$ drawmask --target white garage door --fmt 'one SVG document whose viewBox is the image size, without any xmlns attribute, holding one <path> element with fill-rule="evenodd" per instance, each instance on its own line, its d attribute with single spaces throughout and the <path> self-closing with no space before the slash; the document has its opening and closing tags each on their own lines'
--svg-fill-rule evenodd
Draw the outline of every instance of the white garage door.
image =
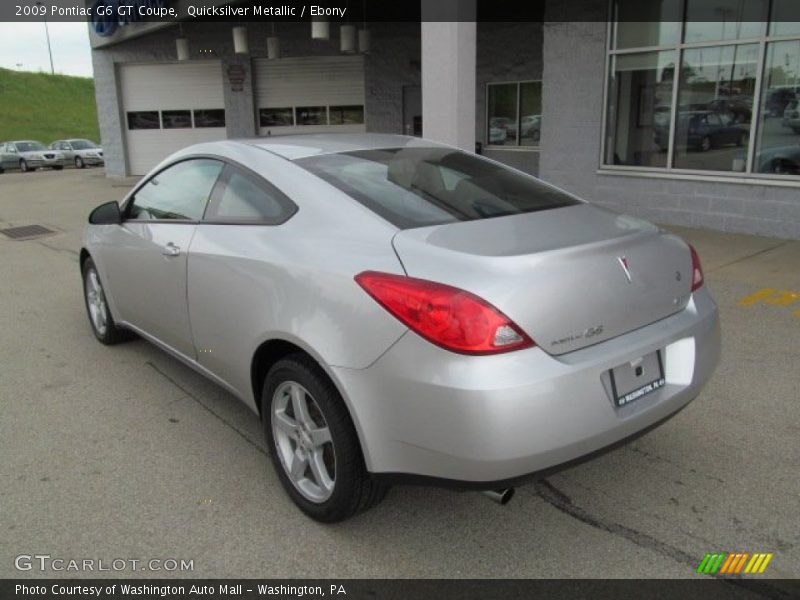
<svg viewBox="0 0 800 600">
<path fill-rule="evenodd" d="M 351 56 L 332 56 L 289 58 L 276 60 L 256 59 L 254 83 L 260 135 L 278 135 L 290 133 L 348 132 L 365 132 L 364 115 L 364 61 L 362 55 Z"/>
<path fill-rule="evenodd" d="M 182 148 L 195 143 L 226 138 L 222 69 L 219 61 L 194 61 L 189 63 L 175 63 L 121 65 L 119 70 L 126 134 L 126 147 L 130 174 L 144 174 L 168 155 Z"/>
</svg>

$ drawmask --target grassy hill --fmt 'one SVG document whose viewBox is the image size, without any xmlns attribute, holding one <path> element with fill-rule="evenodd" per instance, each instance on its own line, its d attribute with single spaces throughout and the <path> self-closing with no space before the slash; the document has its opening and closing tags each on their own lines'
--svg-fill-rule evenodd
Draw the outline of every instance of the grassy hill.
<svg viewBox="0 0 800 600">
<path fill-rule="evenodd" d="M 0 68 L 0 141 L 20 139 L 33 139 L 48 144 L 56 139 L 71 138 L 86 138 L 99 142 L 99 130 L 95 100 L 93 79 L 89 78 L 15 71 Z"/>
</svg>

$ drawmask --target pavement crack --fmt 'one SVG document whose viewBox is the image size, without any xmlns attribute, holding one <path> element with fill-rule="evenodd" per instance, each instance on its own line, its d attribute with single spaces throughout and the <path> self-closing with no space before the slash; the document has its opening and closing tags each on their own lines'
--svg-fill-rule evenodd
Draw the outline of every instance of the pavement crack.
<svg viewBox="0 0 800 600">
<path fill-rule="evenodd" d="M 693 574 L 699 563 L 699 558 L 680 549 L 659 540 L 652 536 L 615 522 L 607 522 L 575 504 L 569 496 L 557 488 L 547 480 L 543 479 L 534 483 L 533 487 L 539 497 L 559 511 L 583 523 L 601 531 L 624 538 L 636 545 L 667 557 L 677 562 L 691 567 Z M 756 581 L 739 578 L 724 577 L 719 575 L 707 575 L 739 588 L 743 588 L 762 597 L 771 598 L 782 600 L 794 597 L 791 593 L 760 580 Z"/>
<path fill-rule="evenodd" d="M 194 394 L 183 386 L 172 377 L 150 361 L 145 361 L 145 364 L 154 370 L 213 416 L 235 432 L 248 443 L 264 455 L 268 455 L 267 451 L 248 436 L 240 429 L 202 401 Z"/>
<path fill-rule="evenodd" d="M 718 271 L 733 265 L 750 259 L 769 252 L 791 243 L 791 241 L 787 240 L 770 247 L 745 256 L 736 259 L 732 261 L 716 267 L 706 270 L 707 274 Z"/>
</svg>

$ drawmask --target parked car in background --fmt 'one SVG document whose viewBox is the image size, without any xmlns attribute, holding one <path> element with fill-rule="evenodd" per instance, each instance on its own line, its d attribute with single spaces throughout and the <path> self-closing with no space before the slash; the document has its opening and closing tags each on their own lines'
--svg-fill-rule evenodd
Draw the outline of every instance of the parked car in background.
<svg viewBox="0 0 800 600">
<path fill-rule="evenodd" d="M 748 129 L 737 123 L 731 114 L 696 110 L 681 112 L 676 127 L 675 142 L 678 147 L 685 147 L 694 148 L 701 151 L 707 151 L 715 147 L 731 144 L 742 146 L 746 143 L 749 133 Z M 662 151 L 668 149 L 669 127 L 664 126 L 654 128 L 654 141 Z"/>
<path fill-rule="evenodd" d="M 756 171 L 762 173 L 768 173 L 792 175 L 800 175 L 800 145 L 790 145 L 778 147 L 767 148 L 758 153 L 756 159 Z"/>
<path fill-rule="evenodd" d="M 63 169 L 64 163 L 64 156 L 62 152 L 48 149 L 41 142 L 29 140 L 23 141 L 12 141 L 3 143 L 0 149 L 0 156 L 2 156 L 2 166 L 6 169 L 19 169 L 23 172 L 28 172 L 43 167 L 59 170 Z"/>
<path fill-rule="evenodd" d="M 541 115 L 528 115 L 521 118 L 521 139 L 530 139 L 537 143 L 540 140 L 542 119 Z"/>
<path fill-rule="evenodd" d="M 506 137 L 507 139 L 516 140 L 517 136 L 517 126 L 515 121 L 506 117 L 494 117 L 490 119 L 490 129 L 501 129 L 505 131 Z"/>
<path fill-rule="evenodd" d="M 635 437 L 660 424 L 692 401 L 710 378 L 720 355 L 720 323 L 695 250 L 679 237 L 649 223 L 587 203 L 536 178 L 476 155 L 417 138 L 372 134 L 329 134 L 218 141 L 186 147 L 162 162 L 119 202 L 111 201 L 92 211 L 79 254 L 86 308 L 93 333 L 104 344 L 116 343 L 136 332 L 241 398 L 262 420 L 269 456 L 287 493 L 307 515 L 324 522 L 343 520 L 381 501 L 391 482 L 423 482 L 509 494 L 509 487 Z"/>
<path fill-rule="evenodd" d="M 780 86 L 771 89 L 768 93 L 764 108 L 766 116 L 775 117 L 781 117 L 790 101 L 796 100 L 797 93 L 800 88 L 793 86 Z"/>
<path fill-rule="evenodd" d="M 704 108 L 719 114 L 730 114 L 735 122 L 742 123 L 747 123 L 751 121 L 752 115 L 752 99 L 744 96 L 735 96 L 728 98 L 717 98 L 709 102 Z"/>
<path fill-rule="evenodd" d="M 100 146 L 89 140 L 85 139 L 69 139 L 55 141 L 50 146 L 51 150 L 61 151 L 64 155 L 65 159 L 65 163 L 73 163 L 76 168 L 84 168 L 88 165 L 104 165 L 103 150 Z"/>
<path fill-rule="evenodd" d="M 800 133 L 800 101 L 795 98 L 788 103 L 783 113 L 782 124 L 785 127 L 791 128 L 794 133 Z"/>
</svg>

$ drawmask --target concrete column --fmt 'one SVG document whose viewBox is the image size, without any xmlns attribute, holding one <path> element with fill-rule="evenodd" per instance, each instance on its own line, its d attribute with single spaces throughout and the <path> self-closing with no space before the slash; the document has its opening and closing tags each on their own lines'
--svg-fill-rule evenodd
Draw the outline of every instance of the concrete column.
<svg viewBox="0 0 800 600">
<path fill-rule="evenodd" d="M 226 134 L 228 138 L 241 138 L 252 137 L 257 134 L 255 119 L 253 76 L 252 62 L 249 56 L 227 55 L 222 58 L 222 74 L 226 115 Z"/>
<path fill-rule="evenodd" d="M 455 146 L 474 153 L 476 137 L 475 125 L 476 121 L 476 41 L 475 0 L 442 0 L 438 2 L 422 2 L 421 42 L 423 137 Z"/>
</svg>

